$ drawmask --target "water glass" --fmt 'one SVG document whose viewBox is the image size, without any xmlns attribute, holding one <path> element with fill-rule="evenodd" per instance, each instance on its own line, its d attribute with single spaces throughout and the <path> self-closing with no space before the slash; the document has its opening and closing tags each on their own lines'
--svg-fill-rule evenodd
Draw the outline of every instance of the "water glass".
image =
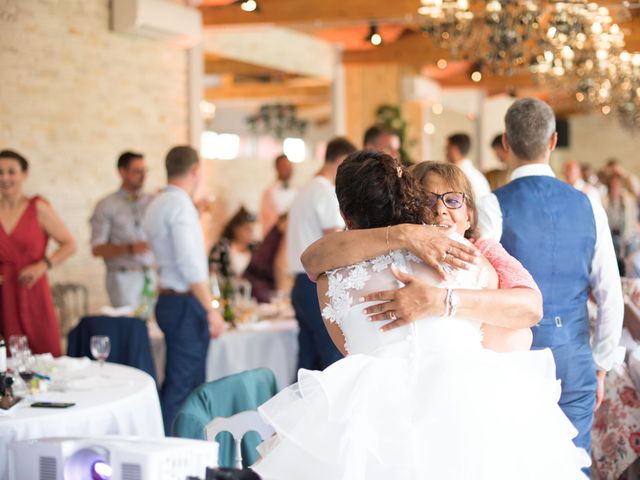
<svg viewBox="0 0 640 480">
<path fill-rule="evenodd" d="M 101 368 L 108 357 L 111 349 L 110 340 L 108 336 L 100 335 L 96 335 L 91 337 L 90 342 L 90 350 L 92 355 L 99 363 Z"/>
</svg>

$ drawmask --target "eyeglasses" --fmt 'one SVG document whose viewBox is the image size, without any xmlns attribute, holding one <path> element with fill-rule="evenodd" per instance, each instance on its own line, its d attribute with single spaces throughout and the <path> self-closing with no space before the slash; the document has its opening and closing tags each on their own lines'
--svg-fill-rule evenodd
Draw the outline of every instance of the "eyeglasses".
<svg viewBox="0 0 640 480">
<path fill-rule="evenodd" d="M 464 203 L 465 199 L 465 194 L 461 192 L 446 192 L 442 194 L 438 194 L 430 191 L 427 195 L 427 206 L 430 208 L 434 208 L 436 205 L 438 200 L 442 200 L 443 204 L 449 209 L 458 209 L 462 207 Z"/>
</svg>

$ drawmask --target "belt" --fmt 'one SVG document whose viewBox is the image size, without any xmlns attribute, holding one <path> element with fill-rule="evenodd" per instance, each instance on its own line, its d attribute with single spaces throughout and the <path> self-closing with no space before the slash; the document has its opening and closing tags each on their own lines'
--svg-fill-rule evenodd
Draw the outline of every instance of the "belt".
<svg viewBox="0 0 640 480">
<path fill-rule="evenodd" d="M 192 291 L 180 292 L 170 289 L 160 289 L 159 291 L 159 295 L 174 296 L 191 296 L 193 295 Z"/>
</svg>

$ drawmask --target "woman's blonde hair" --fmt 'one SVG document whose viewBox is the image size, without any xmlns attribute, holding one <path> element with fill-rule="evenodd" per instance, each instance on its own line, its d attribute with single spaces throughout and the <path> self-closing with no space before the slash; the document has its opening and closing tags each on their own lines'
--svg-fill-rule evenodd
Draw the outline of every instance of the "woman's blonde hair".
<svg viewBox="0 0 640 480">
<path fill-rule="evenodd" d="M 465 238 L 472 239 L 478 238 L 479 234 L 477 230 L 477 212 L 473 190 L 469 180 L 461 169 L 450 163 L 431 161 L 425 161 L 412 166 L 410 170 L 416 179 L 424 186 L 425 181 L 430 174 L 436 174 L 441 177 L 451 190 L 464 193 L 466 203 L 470 219 L 470 228 L 465 231 Z"/>
</svg>

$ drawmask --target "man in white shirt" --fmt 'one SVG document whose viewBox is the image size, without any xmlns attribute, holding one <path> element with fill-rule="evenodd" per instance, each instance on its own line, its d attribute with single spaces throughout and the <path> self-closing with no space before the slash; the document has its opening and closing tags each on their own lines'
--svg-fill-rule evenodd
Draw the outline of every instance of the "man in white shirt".
<svg viewBox="0 0 640 480">
<path fill-rule="evenodd" d="M 598 189 L 584 181 L 582 177 L 582 171 L 581 167 L 576 160 L 567 160 L 563 166 L 563 171 L 564 177 L 567 183 L 585 194 L 593 201 L 600 203 L 602 202 L 601 195 Z"/>
<path fill-rule="evenodd" d="M 160 395 L 165 431 L 169 436 L 172 422 L 180 407 L 192 390 L 205 381 L 205 363 L 210 337 L 216 337 L 222 333 L 225 324 L 218 312 L 212 308 L 208 279 L 208 266 L 203 237 L 197 211 L 192 200 L 201 176 L 199 157 L 193 148 L 179 145 L 168 152 L 165 162 L 169 185 L 150 202 L 143 219 L 143 227 L 156 259 L 158 268 L 159 296 L 155 311 L 157 322 L 165 337 L 166 354 L 165 378 Z"/>
<path fill-rule="evenodd" d="M 287 259 L 290 273 L 295 277 L 291 296 L 292 302 L 300 328 L 299 341 L 298 367 L 313 370 L 322 370 L 342 357 L 326 331 L 322 317 L 315 284 L 308 278 L 300 258 L 307 247 L 326 234 L 344 229 L 345 225 L 341 215 L 335 191 L 335 180 L 338 168 L 347 156 L 356 151 L 356 147 L 346 139 L 338 137 L 330 141 L 327 146 L 324 165 L 316 175 L 298 191 L 290 211 L 287 232 Z"/>
<path fill-rule="evenodd" d="M 475 194 L 476 200 L 491 193 L 490 185 L 486 178 L 481 171 L 476 168 L 473 163 L 468 157 L 471 147 L 471 139 L 467 134 L 461 133 L 450 135 L 447 139 L 446 152 L 445 150 L 447 160 L 461 169 L 465 174 L 470 182 Z"/>
<path fill-rule="evenodd" d="M 277 175 L 276 181 L 264 191 L 261 201 L 260 216 L 260 220 L 264 237 L 266 237 L 272 227 L 276 224 L 279 217 L 284 214 L 288 213 L 296 193 L 295 189 L 291 187 L 290 180 L 293 173 L 293 165 L 285 154 L 281 154 L 275 160 L 275 168 Z"/>
<path fill-rule="evenodd" d="M 506 113 L 503 143 L 515 163 L 510 183 L 478 201 L 478 226 L 482 236 L 499 240 L 508 252 L 520 261 L 535 279 L 543 295 L 543 320 L 532 329 L 534 349 L 550 348 L 553 353 L 562 390 L 559 405 L 579 432 L 574 443 L 590 452 L 593 412 L 603 399 L 605 372 L 612 368 L 616 349 L 620 339 L 623 319 L 623 301 L 619 274 L 606 216 L 602 206 L 567 184 L 556 179 L 549 165 L 549 156 L 556 145 L 555 118 L 551 108 L 540 100 L 528 98 L 516 101 Z M 597 303 L 597 319 L 591 348 L 587 303 L 590 293 Z"/>
</svg>

